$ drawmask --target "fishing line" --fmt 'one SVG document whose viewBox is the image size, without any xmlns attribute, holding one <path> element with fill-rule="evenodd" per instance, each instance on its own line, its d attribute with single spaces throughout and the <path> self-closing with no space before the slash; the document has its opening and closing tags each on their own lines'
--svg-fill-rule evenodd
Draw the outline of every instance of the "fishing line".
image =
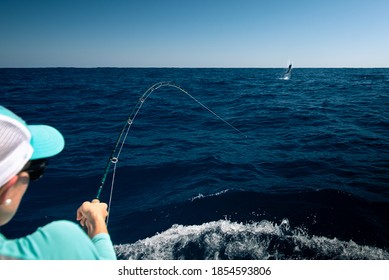
<svg viewBox="0 0 389 280">
<path fill-rule="evenodd" d="M 108 160 L 105 169 L 104 173 L 102 177 L 100 185 L 97 192 L 96 199 L 100 199 L 101 193 L 108 175 L 111 164 L 113 164 L 113 177 L 112 179 L 110 195 L 108 207 L 108 214 L 111 205 L 114 182 L 116 171 L 116 167 L 125 142 L 128 135 L 130 131 L 131 127 L 139 112 L 145 102 L 150 95 L 156 90 L 162 87 L 171 87 L 176 89 L 187 95 L 189 97 L 205 109 L 227 125 L 242 135 L 247 139 L 247 135 L 231 124 L 190 94 L 185 90 L 178 86 L 169 82 L 160 82 L 153 85 L 145 91 L 145 93 L 141 96 L 131 112 L 124 125 L 118 137 L 114 147 Z M 107 225 L 108 221 L 109 213 L 107 219 Z"/>
</svg>

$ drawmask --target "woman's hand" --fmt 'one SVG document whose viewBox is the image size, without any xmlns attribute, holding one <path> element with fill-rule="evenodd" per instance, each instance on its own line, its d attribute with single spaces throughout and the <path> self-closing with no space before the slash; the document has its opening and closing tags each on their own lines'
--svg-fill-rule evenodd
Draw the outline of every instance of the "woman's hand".
<svg viewBox="0 0 389 280">
<path fill-rule="evenodd" d="M 105 221 L 108 215 L 107 208 L 107 203 L 100 203 L 99 199 L 95 199 L 91 201 L 93 202 L 86 201 L 78 208 L 77 213 L 77 219 L 80 223 L 82 227 L 87 229 L 88 236 L 91 238 L 100 233 L 108 233 Z"/>
</svg>

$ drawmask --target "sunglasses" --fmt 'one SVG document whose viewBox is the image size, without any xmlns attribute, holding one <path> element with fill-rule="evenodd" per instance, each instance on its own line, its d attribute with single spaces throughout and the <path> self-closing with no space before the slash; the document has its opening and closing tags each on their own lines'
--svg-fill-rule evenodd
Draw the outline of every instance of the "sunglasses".
<svg viewBox="0 0 389 280">
<path fill-rule="evenodd" d="M 29 174 L 30 180 L 33 181 L 40 179 L 43 175 L 46 167 L 48 163 L 47 159 L 39 159 L 37 160 L 31 160 L 26 166 L 22 171 L 28 172 Z"/>
</svg>

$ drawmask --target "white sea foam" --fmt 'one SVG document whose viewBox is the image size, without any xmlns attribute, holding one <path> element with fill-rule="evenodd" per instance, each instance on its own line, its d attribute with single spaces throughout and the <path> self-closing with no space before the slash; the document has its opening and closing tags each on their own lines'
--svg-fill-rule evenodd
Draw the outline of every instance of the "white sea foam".
<svg viewBox="0 0 389 280">
<path fill-rule="evenodd" d="M 226 193 L 230 190 L 228 189 L 224 190 L 223 190 L 219 192 L 213 194 L 205 195 L 201 194 L 201 193 L 194 197 L 190 199 L 192 202 L 197 199 L 200 199 L 208 197 L 212 197 L 221 195 Z"/>
<path fill-rule="evenodd" d="M 171 260 L 176 259 L 389 259 L 389 253 L 382 249 L 369 246 L 359 245 L 352 241 L 344 241 L 318 236 L 311 236 L 305 231 L 301 229 L 290 229 L 289 220 L 285 219 L 278 224 L 264 220 L 258 223 L 249 223 L 245 224 L 223 220 L 215 221 L 198 225 L 185 226 L 181 225 L 174 225 L 169 229 L 152 237 L 140 240 L 132 244 L 115 245 L 115 249 L 119 259 L 150 259 L 154 260 L 165 259 Z"/>
</svg>

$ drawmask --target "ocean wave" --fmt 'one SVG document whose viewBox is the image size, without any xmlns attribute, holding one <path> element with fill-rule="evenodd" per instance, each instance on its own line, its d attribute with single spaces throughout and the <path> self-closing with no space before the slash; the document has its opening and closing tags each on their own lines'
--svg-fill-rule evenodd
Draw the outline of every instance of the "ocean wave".
<svg viewBox="0 0 389 280">
<path fill-rule="evenodd" d="M 380 259 L 389 259 L 389 252 L 376 247 L 360 245 L 352 241 L 342 241 L 336 238 L 329 238 L 322 236 L 310 236 L 306 230 L 299 228 L 292 229 L 287 218 L 283 219 L 279 224 L 266 220 L 256 223 L 239 223 L 226 220 L 213 221 L 199 225 L 193 225 L 187 226 L 175 224 L 170 229 L 134 243 L 115 245 L 115 249 L 118 259 L 155 260 L 199 259 L 204 260 L 233 259 L 342 259 L 348 260 L 369 259 L 375 260 Z"/>
</svg>

